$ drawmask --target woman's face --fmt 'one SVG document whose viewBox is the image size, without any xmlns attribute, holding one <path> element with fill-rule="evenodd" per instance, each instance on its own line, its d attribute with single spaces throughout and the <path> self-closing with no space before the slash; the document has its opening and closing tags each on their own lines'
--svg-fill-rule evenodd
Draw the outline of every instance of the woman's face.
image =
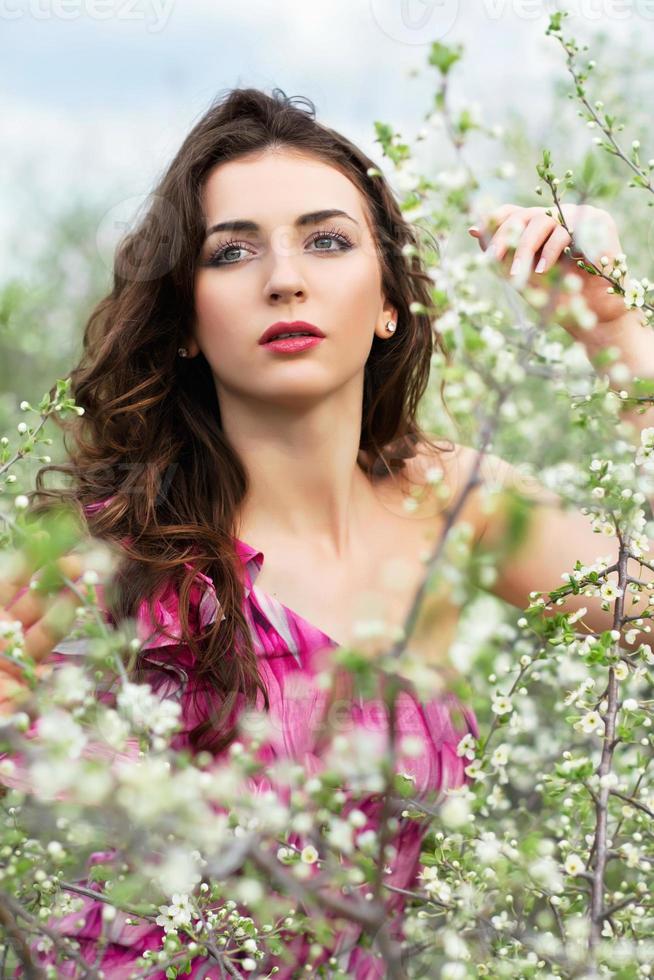
<svg viewBox="0 0 654 980">
<path fill-rule="evenodd" d="M 221 387 L 235 394 L 288 403 L 329 393 L 363 371 L 375 334 L 391 339 L 384 326 L 389 318 L 397 319 L 395 309 L 384 305 L 377 249 L 364 212 L 364 201 L 358 189 L 342 173 L 314 157 L 279 149 L 217 165 L 204 181 L 202 203 L 207 233 L 196 267 L 194 338 L 190 341 L 189 357 L 202 351 L 213 372 L 219 395 Z M 268 326 L 278 321 L 304 320 L 317 326 L 326 336 L 316 346 L 284 354 L 258 342 Z M 211 230 L 214 225 L 244 220 L 259 225 L 257 230 Z M 345 212 L 336 216 L 300 221 L 307 214 L 330 210 Z"/>
</svg>

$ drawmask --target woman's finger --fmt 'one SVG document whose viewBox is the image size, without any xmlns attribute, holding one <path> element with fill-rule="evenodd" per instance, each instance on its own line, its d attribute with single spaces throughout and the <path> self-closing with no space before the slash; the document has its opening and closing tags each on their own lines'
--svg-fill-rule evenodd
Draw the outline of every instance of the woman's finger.
<svg viewBox="0 0 654 980">
<path fill-rule="evenodd" d="M 31 692 L 29 686 L 20 679 L 3 674 L 0 677 L 0 717 L 7 717 L 13 714 L 20 709 L 21 702 L 29 697 Z"/>
<path fill-rule="evenodd" d="M 513 262 L 510 271 L 511 275 L 526 274 L 531 272 L 534 257 L 536 253 L 557 228 L 561 228 L 554 216 L 540 215 L 531 219 L 525 228 L 517 245 Z"/>
<path fill-rule="evenodd" d="M 501 262 L 505 256 L 508 248 L 516 246 L 525 227 L 531 217 L 527 212 L 527 209 L 521 209 L 510 214 L 499 227 L 488 244 L 488 248 L 496 259 Z"/>
<path fill-rule="evenodd" d="M 76 596 L 69 590 L 63 591 L 54 598 L 46 601 L 43 612 L 39 619 L 27 628 L 11 612 L 0 608 L 0 624 L 18 623 L 23 629 L 24 648 L 26 655 L 37 661 L 45 659 L 59 641 L 67 636 L 74 623 L 77 609 L 79 604 Z M 19 665 L 11 661 L 5 656 L 0 656 L 0 676 L 5 674 L 17 680 L 23 675 Z M 4 654 L 10 644 L 0 631 L 0 654 Z"/>
<path fill-rule="evenodd" d="M 527 210 L 517 205 L 510 202 L 499 207 L 488 214 L 481 217 L 474 227 L 481 235 L 486 244 L 490 238 L 504 221 L 514 212 L 523 210 Z"/>
<path fill-rule="evenodd" d="M 25 652 L 36 661 L 44 659 L 53 649 L 58 642 L 68 635 L 74 623 L 76 611 L 79 605 L 77 598 L 69 591 L 62 593 L 51 603 L 43 616 L 35 623 L 25 631 Z"/>
<path fill-rule="evenodd" d="M 43 616 L 49 605 L 45 594 L 33 586 L 42 580 L 44 569 L 39 569 L 31 575 L 29 567 L 22 556 L 15 554 L 3 566 L 0 582 L 0 607 L 8 610 L 11 619 L 20 621 L 24 628 L 28 628 L 37 622 Z M 74 582 L 83 574 L 84 566 L 81 556 L 71 553 L 59 557 L 54 563 L 60 575 Z M 64 585 L 61 591 L 65 593 L 71 592 L 69 586 Z"/>
<path fill-rule="evenodd" d="M 10 716 L 20 709 L 23 702 L 29 699 L 32 694 L 32 690 L 26 681 L 23 671 L 17 666 L 4 660 L 0 674 L 0 717 Z M 40 681 L 47 680 L 52 674 L 55 666 L 51 663 L 45 662 L 36 664 L 35 673 Z"/>
<path fill-rule="evenodd" d="M 48 605 L 44 600 L 44 595 L 37 590 L 32 588 L 28 585 L 19 590 L 11 602 L 4 604 L 14 619 L 19 619 L 25 627 L 29 627 L 38 621 L 46 610 Z M 74 582 L 83 575 L 84 567 L 81 557 L 75 554 L 69 554 L 60 557 L 55 563 L 62 576 Z M 38 570 L 29 581 L 38 583 L 42 577 L 42 570 Z M 70 587 L 64 585 L 61 592 L 65 594 L 70 594 Z"/>
<path fill-rule="evenodd" d="M 535 270 L 538 273 L 543 273 L 547 271 L 554 265 L 561 255 L 566 247 L 571 244 L 572 239 L 570 235 L 563 226 L 559 225 L 552 233 L 543 246 L 540 259 Z"/>
<path fill-rule="evenodd" d="M 5 675 L 17 680 L 23 676 L 23 671 L 19 666 L 9 659 L 5 652 L 10 642 L 5 637 L 5 628 L 10 627 L 15 623 L 17 626 L 10 631 L 15 634 L 17 630 L 22 624 L 0 607 L 0 684 Z"/>
<path fill-rule="evenodd" d="M 27 586 L 35 568 L 30 568 L 24 554 L 17 552 L 5 552 L 0 559 L 0 607 L 7 607 L 19 590 Z"/>
</svg>

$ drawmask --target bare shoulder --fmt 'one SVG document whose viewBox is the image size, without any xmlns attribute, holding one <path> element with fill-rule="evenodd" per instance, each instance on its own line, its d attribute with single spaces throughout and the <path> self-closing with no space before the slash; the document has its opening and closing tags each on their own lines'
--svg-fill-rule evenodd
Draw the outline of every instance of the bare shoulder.
<svg viewBox="0 0 654 980">
<path fill-rule="evenodd" d="M 474 452 L 471 448 L 434 434 L 428 433 L 429 443 L 422 441 L 414 446 L 414 454 L 405 460 L 401 473 L 401 489 L 404 500 L 410 494 L 420 503 L 416 508 L 416 516 L 429 517 L 440 523 L 446 518 L 452 507 L 456 507 L 459 494 L 466 486 L 474 464 Z M 465 498 L 457 513 L 456 522 L 465 521 L 472 524 L 475 539 L 482 530 L 477 488 L 467 489 Z"/>
<path fill-rule="evenodd" d="M 500 520 L 494 521 L 494 515 L 502 498 L 512 492 L 527 498 L 535 503 L 556 504 L 560 498 L 541 484 L 534 476 L 527 464 L 514 464 L 493 453 L 481 452 L 477 448 L 429 434 L 434 445 L 418 443 L 415 456 L 405 462 L 405 477 L 411 484 L 423 487 L 432 486 L 436 473 L 435 496 L 440 503 L 441 513 L 455 507 L 461 495 L 465 495 L 457 519 L 471 523 L 474 531 L 474 540 L 479 541 L 496 527 L 501 531 Z"/>
</svg>

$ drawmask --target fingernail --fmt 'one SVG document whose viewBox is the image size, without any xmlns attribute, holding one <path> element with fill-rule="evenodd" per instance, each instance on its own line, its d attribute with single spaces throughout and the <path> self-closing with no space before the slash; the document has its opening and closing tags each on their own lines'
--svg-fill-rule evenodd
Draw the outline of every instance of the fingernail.
<svg viewBox="0 0 654 980">
<path fill-rule="evenodd" d="M 541 258 L 538 263 L 535 269 L 535 273 L 540 273 L 544 271 L 545 269 L 546 264 L 546 260 L 543 258 Z"/>
<path fill-rule="evenodd" d="M 473 233 L 474 232 L 479 233 L 480 229 L 476 226 L 472 225 L 474 226 L 469 227 L 468 230 L 469 233 Z"/>
<path fill-rule="evenodd" d="M 521 261 L 517 258 L 515 258 L 511 267 L 510 272 L 511 275 L 515 275 L 519 273 L 521 268 Z"/>
</svg>

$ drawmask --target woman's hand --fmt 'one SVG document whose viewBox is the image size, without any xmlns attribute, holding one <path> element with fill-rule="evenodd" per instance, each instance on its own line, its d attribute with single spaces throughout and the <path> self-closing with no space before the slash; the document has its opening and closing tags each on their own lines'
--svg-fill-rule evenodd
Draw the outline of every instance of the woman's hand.
<svg viewBox="0 0 654 980">
<path fill-rule="evenodd" d="M 609 282 L 603 277 L 591 274 L 577 265 L 576 260 L 565 254 L 564 249 L 571 244 L 572 255 L 580 256 L 601 269 L 600 258 L 605 255 L 610 263 L 604 267 L 609 274 L 617 255 L 624 259 L 615 221 L 607 211 L 588 205 L 562 204 L 561 210 L 573 239 L 558 220 L 556 208 L 532 207 L 505 204 L 495 210 L 478 226 L 471 227 L 468 232 L 478 239 L 483 251 L 492 248 L 496 257 L 517 283 L 547 288 L 548 282 L 544 275 L 556 265 L 562 273 L 568 273 L 578 278 L 580 287 L 576 294 L 557 290 L 556 306 L 563 313 L 561 324 L 577 339 L 584 339 L 584 330 L 575 318 L 566 318 L 565 313 L 574 295 L 581 295 L 590 311 L 595 315 L 598 329 L 617 320 L 628 311 L 622 295 L 608 293 Z M 515 246 L 515 254 L 510 262 L 507 253 Z M 552 217 L 545 213 L 552 209 Z"/>
<path fill-rule="evenodd" d="M 29 697 L 30 690 L 19 667 L 9 659 L 5 652 L 10 642 L 2 634 L 2 623 L 19 621 L 23 626 L 25 640 L 25 653 L 39 663 L 35 670 L 40 677 L 46 674 L 53 668 L 44 662 L 57 643 L 70 632 L 79 602 L 73 591 L 66 586 L 53 597 L 42 594 L 29 586 L 31 582 L 40 580 L 41 575 L 28 567 L 24 559 L 17 554 L 8 557 L 5 567 L 11 566 L 0 578 L 0 716 L 9 715 L 18 710 L 22 702 Z M 84 571 L 82 556 L 71 553 L 58 558 L 55 565 L 62 575 L 74 582 Z"/>
</svg>

